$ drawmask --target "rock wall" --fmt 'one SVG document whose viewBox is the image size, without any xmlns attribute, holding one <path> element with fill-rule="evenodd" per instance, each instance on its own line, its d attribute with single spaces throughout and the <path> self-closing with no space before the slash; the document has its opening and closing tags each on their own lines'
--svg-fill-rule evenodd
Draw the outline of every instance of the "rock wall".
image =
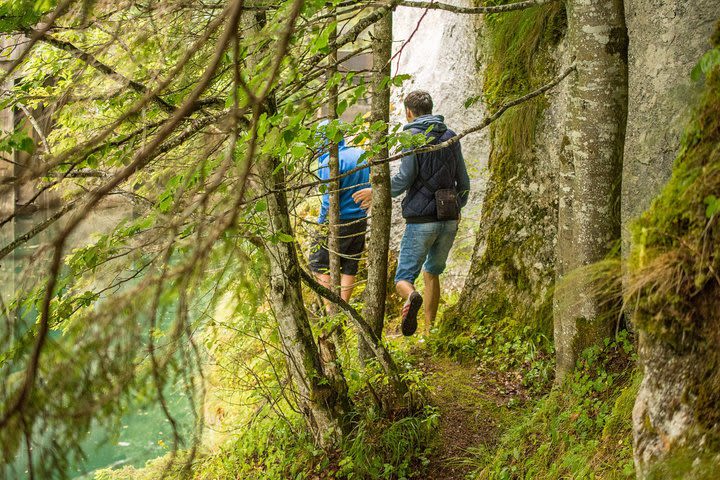
<svg viewBox="0 0 720 480">
<path fill-rule="evenodd" d="M 688 124 L 702 88 L 702 82 L 691 82 L 690 72 L 701 56 L 710 47 L 709 40 L 720 15 L 717 0 L 692 0 L 684 2 L 667 2 L 660 0 L 625 0 L 625 7 L 629 38 L 629 112 L 624 164 L 622 201 L 623 247 L 627 257 L 632 250 L 631 226 L 635 218 L 644 212 L 669 178 L 679 149 L 681 134 Z M 697 343 L 690 332 L 684 331 L 669 339 L 667 326 L 678 322 L 678 316 L 698 308 L 705 294 L 700 294 L 668 314 L 671 298 L 664 299 L 665 310 L 652 305 L 634 315 L 640 331 L 639 353 L 644 375 L 633 413 L 634 447 L 636 467 L 639 478 L 648 478 L 659 463 L 683 449 L 690 455 L 683 478 L 694 478 L 688 470 L 699 452 L 710 446 L 707 433 L 698 430 L 698 420 L 702 406 L 702 391 L 717 389 L 712 383 L 712 371 L 717 371 L 717 339 L 709 343 L 706 335 Z M 660 229 L 675 237 L 683 237 L 682 226 L 691 223 L 692 214 L 680 211 L 683 221 L 661 225 Z M 698 312 L 691 321 L 698 329 L 718 312 Z M 664 472 L 662 478 L 680 478 L 677 472 Z M 683 201 L 679 195 L 669 201 L 672 205 Z M 681 260 L 677 260 L 677 271 L 685 271 Z M 653 216 L 669 208 L 654 208 Z M 676 345 L 677 337 L 688 340 Z M 651 302 L 655 292 L 650 292 L 647 302 Z M 661 330 L 651 326 L 662 322 Z M 679 204 L 678 209 L 692 207 Z M 718 411 L 717 403 L 711 409 Z M 719 427 L 715 424 L 716 436 Z"/>
<path fill-rule="evenodd" d="M 436 114 L 444 115 L 449 127 L 457 132 L 479 124 L 485 113 L 481 103 L 476 103 L 467 109 L 464 105 L 467 99 L 480 95 L 482 91 L 482 78 L 479 73 L 480 51 L 475 42 L 468 40 L 476 37 L 479 26 L 479 16 L 456 14 L 450 12 L 407 7 L 397 7 L 393 19 L 393 48 L 392 75 L 411 74 L 411 78 L 392 92 L 391 107 L 391 124 L 406 124 L 402 99 L 410 91 L 420 89 L 428 91 L 433 98 Z M 474 241 L 475 226 L 480 220 L 480 212 L 485 183 L 485 173 L 489 152 L 488 132 L 479 132 L 466 137 L 462 142 L 462 150 L 467 163 L 472 185 L 471 197 L 468 206 L 464 210 L 459 232 L 448 263 L 448 269 L 443 276 L 443 284 L 455 287 L 461 286 L 467 274 Z M 404 226 L 400 209 L 401 196 L 394 203 L 391 249 L 397 250 Z M 473 5 L 472 0 L 455 0 L 448 3 L 466 6 Z M 390 167 L 394 173 L 399 166 L 397 162 Z"/>
<path fill-rule="evenodd" d="M 623 240 L 626 254 L 629 246 L 629 223 L 647 208 L 669 178 L 678 152 L 680 136 L 687 123 L 701 85 L 690 80 L 690 72 L 701 56 L 709 48 L 709 40 L 720 13 L 720 5 L 717 0 L 694 0 L 669 2 L 664 0 L 625 0 L 626 23 L 630 40 L 628 53 L 629 75 L 628 122 L 624 156 L 622 199 Z"/>
<path fill-rule="evenodd" d="M 562 84 L 547 95 L 510 110 L 491 129 L 492 150 L 489 162 L 489 181 L 477 232 L 471 267 L 462 295 L 463 299 L 445 319 L 448 324 L 454 319 L 475 316 L 480 309 L 499 318 L 510 317 L 524 323 L 538 323 L 549 333 L 552 325 L 551 292 L 554 276 L 557 229 L 559 171 L 562 159 L 563 141 L 562 132 L 567 110 L 567 86 Z M 565 45 L 560 39 L 565 27 L 564 7 L 558 3 L 547 8 L 534 9 L 502 15 L 502 23 L 490 24 L 477 38 L 488 64 L 485 100 L 496 107 L 543 84 L 569 62 Z"/>
</svg>

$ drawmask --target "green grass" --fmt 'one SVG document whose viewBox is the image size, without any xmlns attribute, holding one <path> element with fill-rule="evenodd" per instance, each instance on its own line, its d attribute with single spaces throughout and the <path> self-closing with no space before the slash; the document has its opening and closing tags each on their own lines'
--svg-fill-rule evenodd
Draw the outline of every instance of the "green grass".
<svg viewBox="0 0 720 480">
<path fill-rule="evenodd" d="M 632 456 L 631 413 L 641 376 L 630 361 L 634 347 L 623 333 L 617 342 L 608 342 L 603 349 L 590 349 L 584 353 L 578 371 L 561 386 L 529 406 L 524 415 L 518 415 L 514 424 L 507 429 L 499 447 L 494 452 L 483 448 L 477 450 L 474 460 L 476 468 L 472 478 L 489 480 L 531 479 L 535 480 L 574 479 L 625 479 L 635 478 Z"/>
</svg>

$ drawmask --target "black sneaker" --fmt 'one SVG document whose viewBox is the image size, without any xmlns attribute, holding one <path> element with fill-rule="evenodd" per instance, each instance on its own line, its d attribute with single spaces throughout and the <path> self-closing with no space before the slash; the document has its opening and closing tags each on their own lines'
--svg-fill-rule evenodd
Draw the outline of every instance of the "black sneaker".
<svg viewBox="0 0 720 480">
<path fill-rule="evenodd" d="M 417 291 L 413 291 L 407 300 L 403 308 L 404 315 L 402 316 L 401 330 L 404 336 L 410 336 L 414 334 L 417 329 L 417 314 L 423 302 L 423 298 Z"/>
</svg>

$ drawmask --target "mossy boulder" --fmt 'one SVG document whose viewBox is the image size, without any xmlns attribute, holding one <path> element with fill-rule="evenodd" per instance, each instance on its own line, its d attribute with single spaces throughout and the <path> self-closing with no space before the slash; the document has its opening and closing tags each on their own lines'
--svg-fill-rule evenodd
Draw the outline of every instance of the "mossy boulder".
<svg viewBox="0 0 720 480">
<path fill-rule="evenodd" d="M 463 301 L 445 315 L 444 323 L 456 323 L 459 317 L 471 322 L 473 313 L 479 309 L 500 318 L 514 318 L 525 324 L 532 324 L 549 335 L 552 330 L 551 292 L 554 273 L 558 201 L 558 173 L 562 146 L 557 137 L 557 125 L 562 123 L 566 103 L 562 87 L 546 97 L 539 97 L 509 111 L 490 128 L 491 150 L 489 165 L 489 180 L 470 270 L 463 291 Z M 516 12 L 487 16 L 478 41 L 485 52 L 484 100 L 491 112 L 508 101 L 531 91 L 549 80 L 565 61 L 562 40 L 566 25 L 565 7 L 561 2 Z"/>
<path fill-rule="evenodd" d="M 684 136 L 671 179 L 651 206 L 633 226 L 633 248 L 630 260 L 626 302 L 635 308 L 633 317 L 640 333 L 640 358 L 645 371 L 633 414 L 636 464 L 640 478 L 700 478 L 720 465 L 720 349 L 720 249 L 720 94 L 720 63 L 711 68 L 706 61 L 705 91 L 699 107 Z M 720 44 L 716 44 L 713 55 L 720 58 Z"/>
</svg>

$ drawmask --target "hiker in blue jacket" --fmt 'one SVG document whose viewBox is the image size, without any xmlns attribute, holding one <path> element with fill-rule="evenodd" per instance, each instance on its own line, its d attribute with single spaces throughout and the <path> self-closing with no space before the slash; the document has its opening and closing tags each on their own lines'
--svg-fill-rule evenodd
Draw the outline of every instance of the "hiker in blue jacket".
<svg viewBox="0 0 720 480">
<path fill-rule="evenodd" d="M 395 277 L 396 290 L 406 300 L 402 312 L 401 330 L 404 335 L 411 335 L 417 330 L 417 313 L 425 300 L 425 323 L 424 334 L 428 335 L 437 313 L 440 295 L 439 275 L 445 270 L 448 255 L 456 236 L 461 209 L 468 202 L 470 182 L 460 144 L 456 143 L 438 150 L 417 154 L 408 154 L 401 159 L 399 172 L 391 178 L 391 196 L 396 197 L 406 191 L 405 197 L 402 202 L 402 213 L 407 225 L 401 242 L 398 264 Z M 402 129 L 411 133 L 426 135 L 429 145 L 442 143 L 457 135 L 445 125 L 443 116 L 431 114 L 434 106 L 429 92 L 418 90 L 409 93 L 404 100 L 407 123 Z M 371 206 L 371 188 L 359 190 L 352 198 L 365 209 Z M 415 282 L 422 268 L 424 281 L 424 296 L 415 291 Z"/>
<path fill-rule="evenodd" d="M 340 182 L 339 202 L 340 210 L 340 224 L 338 230 L 340 263 L 341 269 L 341 296 L 345 301 L 349 301 L 354 287 L 360 258 L 365 246 L 365 234 L 367 226 L 366 212 L 353 200 L 352 195 L 361 189 L 369 186 L 369 166 L 342 178 Z M 309 265 L 319 282 L 327 288 L 331 287 L 329 268 L 329 253 L 327 247 L 327 233 L 316 236 L 310 251 Z M 339 173 L 344 174 L 363 164 L 358 160 L 366 152 L 360 148 L 347 146 L 343 139 L 338 143 L 339 159 Z M 318 170 L 317 174 L 320 180 L 326 180 L 330 179 L 329 158 L 329 152 L 325 152 L 318 159 Z M 329 210 L 329 192 L 322 194 L 320 215 L 317 222 L 322 225 L 326 224 Z"/>
</svg>

